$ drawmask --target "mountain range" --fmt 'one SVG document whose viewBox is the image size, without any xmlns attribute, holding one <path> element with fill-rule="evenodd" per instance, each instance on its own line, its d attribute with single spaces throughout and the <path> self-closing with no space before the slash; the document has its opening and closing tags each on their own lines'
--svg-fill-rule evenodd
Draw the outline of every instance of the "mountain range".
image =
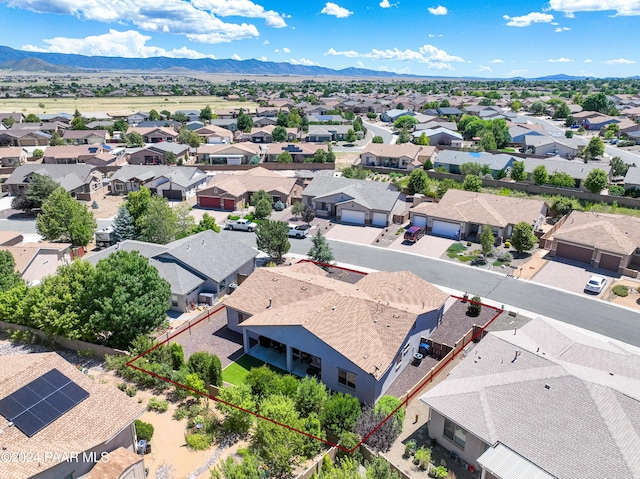
<svg viewBox="0 0 640 479">
<path fill-rule="evenodd" d="M 220 59 L 192 59 L 161 57 L 137 58 L 114 57 L 56 53 L 36 52 L 18 50 L 5 46 L 0 46 L 0 70 L 58 73 L 107 70 L 116 71 L 124 70 L 153 72 L 188 71 L 217 74 L 273 75 L 286 76 L 324 76 L 362 78 L 401 78 L 452 79 L 452 76 L 423 76 L 402 74 L 353 67 L 339 70 L 317 66 L 296 65 L 284 62 L 269 62 L 252 59 L 246 60 Z M 586 78 L 561 74 L 531 79 L 532 80 L 580 80 Z"/>
</svg>

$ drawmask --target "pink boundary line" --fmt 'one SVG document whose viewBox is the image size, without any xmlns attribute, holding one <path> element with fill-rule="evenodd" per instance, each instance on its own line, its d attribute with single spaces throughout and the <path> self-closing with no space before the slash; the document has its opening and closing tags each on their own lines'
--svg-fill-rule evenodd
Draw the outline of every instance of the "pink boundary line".
<svg viewBox="0 0 640 479">
<path fill-rule="evenodd" d="M 404 406 L 429 382 L 464 349 L 465 345 L 456 352 L 446 364 L 440 365 L 434 373 L 427 379 L 423 380 L 415 390 L 396 408 L 367 434 L 362 439 L 354 448 L 348 449 L 341 445 L 318 437 L 275 420 L 212 396 L 194 389 L 165 377 L 138 367 L 134 363 L 162 345 L 170 341 L 204 320 L 226 308 L 222 305 L 201 318 L 193 324 L 179 332 L 140 354 L 126 363 L 127 366 L 184 389 L 249 414 L 305 436 L 341 450 L 347 453 L 353 453 L 370 437 Z M 451 295 L 455 299 L 464 300 L 495 310 L 496 314 L 471 338 L 469 342 L 473 341 L 505 310 L 473 301 L 467 298 Z M 310 262 L 322 266 L 329 266 L 347 271 L 365 275 L 368 274 L 355 270 L 304 259 L 298 262 Z"/>
</svg>

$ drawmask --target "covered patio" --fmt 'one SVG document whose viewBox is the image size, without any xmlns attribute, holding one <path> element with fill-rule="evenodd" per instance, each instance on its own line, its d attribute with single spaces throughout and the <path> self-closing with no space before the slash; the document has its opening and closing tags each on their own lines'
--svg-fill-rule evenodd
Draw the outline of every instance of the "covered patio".
<svg viewBox="0 0 640 479">
<path fill-rule="evenodd" d="M 251 356 L 264 362 L 297 376 L 302 377 L 309 375 L 321 379 L 321 358 L 317 357 L 293 347 L 268 338 L 261 335 L 258 339 L 258 344 L 250 348 L 245 348 L 245 352 Z"/>
</svg>

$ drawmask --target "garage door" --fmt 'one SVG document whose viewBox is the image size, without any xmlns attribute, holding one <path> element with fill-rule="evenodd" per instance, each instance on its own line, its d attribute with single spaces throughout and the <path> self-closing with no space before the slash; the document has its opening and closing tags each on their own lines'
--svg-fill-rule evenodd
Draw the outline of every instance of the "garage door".
<svg viewBox="0 0 640 479">
<path fill-rule="evenodd" d="M 235 200 L 233 199 L 224 199 L 223 202 L 223 209 L 232 211 L 235 210 Z"/>
<path fill-rule="evenodd" d="M 365 212 L 353 210 L 343 209 L 341 211 L 341 221 L 344 222 L 358 224 L 365 224 Z"/>
<path fill-rule="evenodd" d="M 557 245 L 556 256 L 571 259 L 581 262 L 590 264 L 593 252 L 593 250 L 589 248 L 575 246 L 559 242 Z"/>
<path fill-rule="evenodd" d="M 198 196 L 198 202 L 199 206 L 203 207 L 214 208 L 221 208 L 221 201 L 220 197 L 200 196 Z"/>
<path fill-rule="evenodd" d="M 605 269 L 617 272 L 619 268 L 621 259 L 620 257 L 608 254 L 601 254 L 601 258 L 600 260 L 599 267 Z"/>
<path fill-rule="evenodd" d="M 431 233 L 434 235 L 442 236 L 450 238 L 459 239 L 460 229 L 460 225 L 457 223 L 451 223 L 442 221 L 434 220 Z"/>
<path fill-rule="evenodd" d="M 168 199 L 173 200 L 182 200 L 183 198 L 182 191 L 178 190 L 163 190 L 163 196 Z"/>
<path fill-rule="evenodd" d="M 426 227 L 427 223 L 427 218 L 423 216 L 415 216 L 415 214 L 412 218 L 412 224 L 413 226 Z"/>
<path fill-rule="evenodd" d="M 387 226 L 387 218 L 388 218 L 387 214 L 383 213 L 374 212 L 373 215 L 372 220 L 372 224 L 375 226 L 383 226 L 381 227 Z"/>
</svg>

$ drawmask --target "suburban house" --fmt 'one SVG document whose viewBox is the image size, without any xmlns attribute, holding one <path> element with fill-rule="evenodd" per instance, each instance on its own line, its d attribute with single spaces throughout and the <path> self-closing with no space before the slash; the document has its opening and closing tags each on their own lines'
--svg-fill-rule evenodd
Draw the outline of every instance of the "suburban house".
<svg viewBox="0 0 640 479">
<path fill-rule="evenodd" d="M 67 164 L 86 163 L 86 160 L 96 155 L 100 155 L 105 153 L 105 148 L 97 143 L 93 145 L 70 145 L 48 146 L 44 152 L 42 159 L 42 163 L 47 164 Z M 113 156 L 109 152 L 108 155 Z"/>
<path fill-rule="evenodd" d="M 575 158 L 583 149 L 586 145 L 585 140 L 580 138 L 553 137 L 549 136 L 525 135 L 523 138 L 523 148 L 524 152 L 536 155 L 542 155 L 561 156 L 570 159 Z"/>
<path fill-rule="evenodd" d="M 59 184 L 74 197 L 81 199 L 92 199 L 102 191 L 103 181 L 103 176 L 100 172 L 97 167 L 85 164 L 63 165 L 51 164 L 30 164 L 20 166 L 15 169 L 3 185 L 10 194 L 14 196 L 24 194 L 29 184 L 33 179 L 34 175 L 44 175 L 49 177 Z"/>
<path fill-rule="evenodd" d="M 323 144 L 322 145 L 305 143 L 270 143 L 268 145 L 264 161 L 267 162 L 278 162 L 278 155 L 286 150 L 291 156 L 294 163 L 303 163 L 308 159 L 312 158 L 317 150 L 324 150 L 326 154 L 328 151 L 328 146 Z"/>
<path fill-rule="evenodd" d="M 428 434 L 442 446 L 481 473 L 481 477 L 488 479 L 534 478 L 539 479 L 597 479 L 608 476 L 631 478 L 640 477 L 640 465 L 637 452 L 640 410 L 640 357 L 636 348 L 553 320 L 537 318 L 518 328 L 490 333 L 471 349 L 457 366 L 448 373 L 446 378 L 420 398 L 429 407 Z"/>
<path fill-rule="evenodd" d="M 195 133 L 202 139 L 204 143 L 209 144 L 227 144 L 233 142 L 233 132 L 224 128 L 213 125 L 209 125 L 195 130 Z"/>
<path fill-rule="evenodd" d="M 234 132 L 238 131 L 237 123 L 237 119 L 231 119 L 220 118 L 216 119 L 212 119 L 208 121 L 211 126 L 217 126 L 228 130 Z"/>
<path fill-rule="evenodd" d="M 146 410 L 144 406 L 109 384 L 103 384 L 84 373 L 57 353 L 18 354 L 3 356 L 0 371 L 0 430 L 2 434 L 2 453 L 9 457 L 25 457 L 0 467 L 0 479 L 16 479 L 39 478 L 45 479 L 90 477 L 92 469 L 97 468 L 104 458 L 119 457 L 121 469 L 103 477 L 122 479 L 143 479 L 145 475 L 143 457 L 134 453 L 137 440 L 133 422 Z M 75 460 L 70 454 L 77 454 Z M 32 460 L 27 460 L 27 452 Z"/>
<path fill-rule="evenodd" d="M 430 335 L 442 319 L 447 294 L 410 272 L 371 272 L 353 284 L 327 278 L 327 272 L 311 263 L 299 263 L 290 267 L 257 269 L 225 302 L 229 329 L 243 333 L 244 352 L 300 376 L 313 373 L 332 390 L 353 395 L 365 403 L 373 404 L 389 387 L 411 360 L 418 349 L 421 338 Z"/>
<path fill-rule="evenodd" d="M 316 114 L 312 114 L 308 113 L 307 116 L 310 125 L 317 123 L 326 123 L 330 122 L 335 123 L 350 123 L 349 121 L 344 119 L 341 115 L 333 115 L 323 114 L 320 112 Z M 324 108 L 320 110 L 328 111 Z"/>
<path fill-rule="evenodd" d="M 261 128 L 267 126 L 276 126 L 277 124 L 277 119 L 273 117 L 265 117 L 259 116 L 255 118 L 253 118 L 253 126 L 256 128 Z"/>
<path fill-rule="evenodd" d="M 133 114 L 126 117 L 126 120 L 128 124 L 136 126 L 140 123 L 149 119 L 149 113 L 145 112 L 138 112 Z"/>
<path fill-rule="evenodd" d="M 360 164 L 365 167 L 370 166 L 403 169 L 411 171 L 415 168 L 419 168 L 435 153 L 435 146 L 421 146 L 410 143 L 398 144 L 382 144 L 370 143 L 364 149 L 360 155 Z"/>
<path fill-rule="evenodd" d="M 18 147 L 0 147 L 0 166 L 5 167 L 14 167 L 19 166 L 26 163 L 28 158 L 28 153 L 24 148 Z"/>
<path fill-rule="evenodd" d="M 255 156 L 260 160 L 262 153 L 260 146 L 252 143 L 235 143 L 233 144 L 203 144 L 198 147 L 196 153 L 196 159 L 197 163 L 208 164 L 227 164 L 232 165 L 249 164 Z"/>
<path fill-rule="evenodd" d="M 460 165 L 467 163 L 475 163 L 481 165 L 488 165 L 491 173 L 494 177 L 505 171 L 513 165 L 513 163 L 519 159 L 507 154 L 494 154 L 483 152 L 469 152 L 453 150 L 443 150 L 438 152 L 433 161 L 434 169 L 443 168 L 449 173 L 460 174 Z"/>
<path fill-rule="evenodd" d="M 392 109 L 381 114 L 380 117 L 381 121 L 386 122 L 394 122 L 398 119 L 403 116 L 416 116 L 416 113 L 410 110 Z"/>
<path fill-rule="evenodd" d="M 100 144 L 107 143 L 111 137 L 108 131 L 104 130 L 74 130 L 68 129 L 63 132 L 62 139 L 68 144 L 79 145 Z"/>
<path fill-rule="evenodd" d="M 7 130 L 0 130 L 0 147 L 8 146 L 17 147 L 33 147 L 48 146 L 52 136 L 39 130 L 17 129 L 9 129 Z"/>
<path fill-rule="evenodd" d="M 393 214 L 401 214 L 406 207 L 399 191 L 394 190 L 394 186 L 388 183 L 344 178 L 345 177 L 325 177 L 319 176 L 314 178 L 304 190 L 302 194 L 302 200 L 304 204 L 314 209 L 317 216 L 334 218 L 338 221 L 362 225 L 370 225 L 384 227 L 393 222 Z"/>
<path fill-rule="evenodd" d="M 156 166 L 138 165 L 124 165 L 113 174 L 110 179 L 110 193 L 115 194 L 127 194 L 133 191 L 139 191 L 140 187 L 144 186 L 150 189 L 152 193 L 173 200 L 183 200 L 191 197 L 195 194 L 197 189 L 205 185 L 208 180 L 206 173 L 196 167 L 160 165 Z"/>
<path fill-rule="evenodd" d="M 159 142 L 148 146 L 136 148 L 131 148 L 127 149 L 129 165 L 161 165 L 170 163 L 169 158 L 172 153 L 175 159 L 188 157 L 189 151 L 189 146 L 184 144 L 169 142 Z"/>
<path fill-rule="evenodd" d="M 252 128 L 251 132 L 248 136 L 252 143 L 273 143 L 273 130 L 277 127 L 272 125 L 262 127 Z M 286 141 L 291 142 L 296 141 L 298 138 L 297 128 L 285 128 L 287 136 Z"/>
<path fill-rule="evenodd" d="M 599 115 L 589 117 L 584 119 L 580 124 L 587 130 L 598 131 L 610 124 L 615 123 L 620 123 L 622 119 L 611 116 L 599 114 Z"/>
<path fill-rule="evenodd" d="M 430 234 L 457 239 L 469 239 L 475 241 L 479 239 L 482 229 L 486 224 L 491 226 L 496 243 L 500 243 L 510 238 L 514 227 L 518 223 L 524 221 L 533 226 L 535 230 L 539 229 L 544 222 L 548 210 L 545 201 L 496 195 L 459 190 L 449 189 L 438 203 L 425 202 L 419 204 L 410 210 L 410 217 L 412 225 L 425 227 Z"/>
<path fill-rule="evenodd" d="M 451 130 L 442 126 L 436 126 L 438 127 L 427 129 L 417 130 L 412 133 L 413 140 L 415 141 L 424 134 L 429 140 L 429 145 L 437 146 L 438 145 L 444 145 L 448 146 L 459 147 L 462 145 L 463 137 L 459 132 Z"/>
<path fill-rule="evenodd" d="M 542 132 L 519 125 L 514 125 L 509 128 L 509 133 L 511 140 L 509 144 L 513 146 L 522 146 L 524 143 L 524 137 L 528 135 L 541 136 L 545 136 Z"/>
<path fill-rule="evenodd" d="M 542 237 L 553 255 L 589 264 L 593 266 L 631 276 L 638 277 L 640 269 L 640 218 L 631 216 L 577 211 L 572 211 L 565 220 L 558 223 L 559 227 L 551 230 Z"/>
<path fill-rule="evenodd" d="M 218 173 L 204 188 L 197 192 L 197 205 L 204 208 L 223 209 L 233 211 L 248 206 L 251 195 L 259 190 L 263 190 L 271 196 L 274 203 L 280 201 L 286 205 L 290 205 L 293 198 L 300 196 L 301 187 L 296 185 L 296 178 L 283 176 L 280 172 L 271 171 L 261 167 L 257 167 L 243 172 L 233 172 L 236 174 L 228 174 Z"/>
<path fill-rule="evenodd" d="M 147 128 L 135 127 L 127 129 L 127 135 L 135 132 L 141 135 L 145 143 L 173 142 L 177 141 L 178 133 L 173 128 L 167 127 L 151 127 Z"/>
<path fill-rule="evenodd" d="M 87 257 L 87 260 L 94 264 L 118 250 L 137 251 L 143 256 L 149 258 L 150 264 L 157 268 L 159 275 L 169 283 L 171 292 L 170 310 L 180 312 L 191 311 L 196 304 L 214 305 L 219 298 L 228 292 L 230 285 L 238 285 L 255 270 L 255 258 L 258 254 L 257 250 L 227 235 L 222 235 L 210 230 L 203 232 L 163 245 L 131 240 L 124 241 Z"/>
<path fill-rule="evenodd" d="M 337 141 L 345 141 L 348 131 L 354 128 L 350 125 L 310 125 L 306 140 L 309 142 L 319 143 Z M 355 132 L 358 139 L 363 137 L 362 132 Z"/>
<path fill-rule="evenodd" d="M 174 112 L 174 116 L 177 115 L 185 115 L 188 119 L 188 121 L 196 121 L 200 119 L 200 111 L 198 110 L 177 110 Z"/>
<path fill-rule="evenodd" d="M 580 159 L 568 160 L 561 157 L 537 158 L 531 157 L 527 157 L 520 160 L 524 162 L 525 168 L 525 172 L 530 175 L 537 166 L 544 166 L 550 176 L 557 172 L 565 173 L 571 176 L 575 181 L 575 187 L 585 190 L 584 181 L 592 170 L 597 169 L 605 171 L 611 180 L 611 169 L 610 165 L 605 163 L 601 164 L 595 161 L 591 161 L 586 163 Z"/>
<path fill-rule="evenodd" d="M 630 166 L 625 176 L 624 181 L 624 185 L 625 191 L 638 190 L 640 193 L 640 167 Z"/>
<path fill-rule="evenodd" d="M 54 275 L 58 266 L 69 264 L 72 260 L 71 251 L 72 245 L 67 243 L 31 242 L 29 243 L 22 243 L 9 246 L 0 246 L 0 250 L 5 250 L 10 252 L 14 258 L 16 264 L 15 269 L 27 283 L 41 280 L 46 276 Z"/>
</svg>

